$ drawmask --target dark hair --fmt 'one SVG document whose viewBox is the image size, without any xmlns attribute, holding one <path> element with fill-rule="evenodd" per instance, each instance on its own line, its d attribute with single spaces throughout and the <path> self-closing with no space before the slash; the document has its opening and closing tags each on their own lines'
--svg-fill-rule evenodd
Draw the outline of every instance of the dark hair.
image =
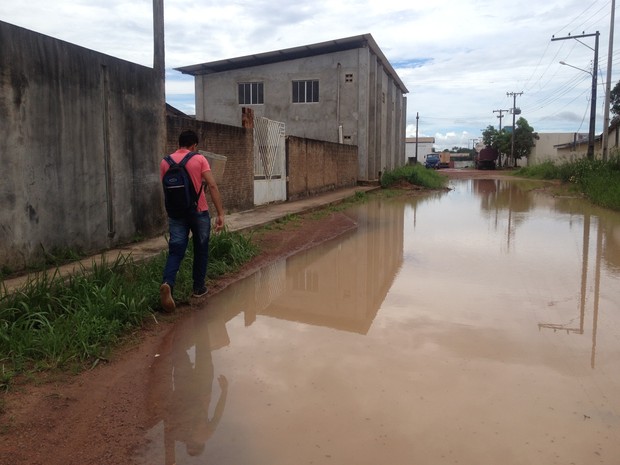
<svg viewBox="0 0 620 465">
<path fill-rule="evenodd" d="M 187 130 L 182 132 L 179 136 L 179 147 L 184 147 L 186 148 L 198 143 L 198 137 L 196 133 L 191 130 Z"/>
</svg>

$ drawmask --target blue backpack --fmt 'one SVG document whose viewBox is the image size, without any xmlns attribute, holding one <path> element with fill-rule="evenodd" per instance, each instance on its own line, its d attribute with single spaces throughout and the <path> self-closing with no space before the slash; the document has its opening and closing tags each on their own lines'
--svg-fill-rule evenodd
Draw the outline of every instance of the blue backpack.
<svg viewBox="0 0 620 465">
<path fill-rule="evenodd" d="M 172 218 L 182 218 L 186 216 L 190 213 L 196 211 L 199 195 L 196 191 L 190 176 L 185 167 L 187 163 L 197 152 L 189 152 L 178 164 L 168 155 L 164 159 L 170 166 L 164 175 L 162 181 L 165 202 L 165 206 L 168 216 Z"/>
</svg>

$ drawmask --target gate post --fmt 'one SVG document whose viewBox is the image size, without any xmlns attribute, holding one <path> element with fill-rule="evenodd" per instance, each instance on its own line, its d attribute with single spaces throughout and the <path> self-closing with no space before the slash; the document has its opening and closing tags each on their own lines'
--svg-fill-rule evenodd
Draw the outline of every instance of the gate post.
<svg viewBox="0 0 620 465">
<path fill-rule="evenodd" d="M 242 110 L 242 127 L 248 129 L 253 129 L 254 127 L 254 114 L 253 109 L 245 107 L 243 107 Z"/>
</svg>

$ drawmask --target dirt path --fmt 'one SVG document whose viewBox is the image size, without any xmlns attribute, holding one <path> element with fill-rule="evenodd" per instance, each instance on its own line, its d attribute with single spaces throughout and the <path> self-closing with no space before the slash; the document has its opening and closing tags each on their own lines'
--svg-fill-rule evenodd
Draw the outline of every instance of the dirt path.
<svg viewBox="0 0 620 465">
<path fill-rule="evenodd" d="M 16 387 L 0 399 L 3 412 L 0 416 L 0 465 L 83 465 L 87 464 L 108 465 L 130 464 L 134 450 L 143 443 L 149 415 L 144 409 L 146 389 L 150 365 L 167 331 L 179 315 L 196 309 L 185 305 L 173 316 L 157 314 L 149 325 L 136 333 L 132 341 L 116 353 L 109 362 L 75 376 L 63 375 L 54 380 L 49 378 L 45 383 L 29 383 Z M 238 273 L 221 280 L 209 290 L 212 295 L 268 263 L 335 237 L 355 227 L 351 219 L 343 213 L 331 213 L 319 220 L 307 217 L 282 229 L 273 229 L 255 236 L 263 252 Z M 503 172 L 464 170 L 441 170 L 451 178 L 494 178 L 506 176 Z"/>
<path fill-rule="evenodd" d="M 87 464 L 108 465 L 130 464 L 134 449 L 142 444 L 149 417 L 144 409 L 146 390 L 150 366 L 164 336 L 179 315 L 191 311 L 205 311 L 187 305 L 178 309 L 175 315 L 155 315 L 156 320 L 134 335 L 133 341 L 116 352 L 109 362 L 76 376 L 62 375 L 55 380 L 49 378 L 46 383 L 32 382 L 16 387 L 0 399 L 3 412 L 0 416 L 0 465 L 83 465 Z M 298 222 L 292 222 L 282 229 L 271 229 L 254 236 L 263 252 L 237 273 L 220 280 L 209 290 L 210 296 L 268 263 L 335 237 L 356 227 L 354 222 L 343 213 L 331 213 L 319 220 L 307 216 Z"/>
</svg>

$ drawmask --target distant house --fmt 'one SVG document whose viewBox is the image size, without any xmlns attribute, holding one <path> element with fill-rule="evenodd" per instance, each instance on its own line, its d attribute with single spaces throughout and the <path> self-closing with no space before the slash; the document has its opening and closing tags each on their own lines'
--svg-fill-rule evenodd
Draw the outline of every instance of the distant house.
<svg viewBox="0 0 620 465">
<path fill-rule="evenodd" d="M 527 160 L 520 160 L 519 165 L 527 165 L 531 166 L 543 163 L 547 161 L 558 163 L 569 161 L 585 157 L 588 149 L 589 141 L 589 137 L 587 133 L 538 133 L 539 139 L 535 140 L 535 144 Z M 607 143 L 609 155 L 617 153 L 619 142 L 618 128 L 620 120 L 613 120 L 609 128 L 608 145 Z M 597 158 L 601 156 L 603 143 L 602 134 L 595 137 L 594 142 L 594 153 Z"/>
<path fill-rule="evenodd" d="M 370 34 L 356 36 L 281 50 L 177 68 L 180 72 L 195 76 L 196 102 L 196 117 L 200 120 L 231 125 L 241 125 L 243 107 L 251 107 L 256 117 L 264 117 L 285 123 L 287 135 L 354 145 L 358 145 L 358 181 L 378 180 L 381 171 L 404 165 L 405 159 L 406 97 L 407 89 Z"/>
<path fill-rule="evenodd" d="M 435 137 L 412 137 L 410 138 L 406 138 L 405 162 L 409 164 L 413 163 L 414 160 L 416 160 L 416 150 L 417 152 L 417 162 L 423 162 L 426 155 L 433 152 L 433 146 L 435 143 Z"/>
<path fill-rule="evenodd" d="M 579 150 L 584 157 L 587 150 L 588 142 L 588 133 L 538 133 L 538 137 L 532 150 L 526 161 L 525 159 L 520 161 L 520 165 L 537 165 L 548 161 L 557 162 L 562 159 L 573 158 Z M 600 143 L 597 149 L 600 150 Z"/>
</svg>

